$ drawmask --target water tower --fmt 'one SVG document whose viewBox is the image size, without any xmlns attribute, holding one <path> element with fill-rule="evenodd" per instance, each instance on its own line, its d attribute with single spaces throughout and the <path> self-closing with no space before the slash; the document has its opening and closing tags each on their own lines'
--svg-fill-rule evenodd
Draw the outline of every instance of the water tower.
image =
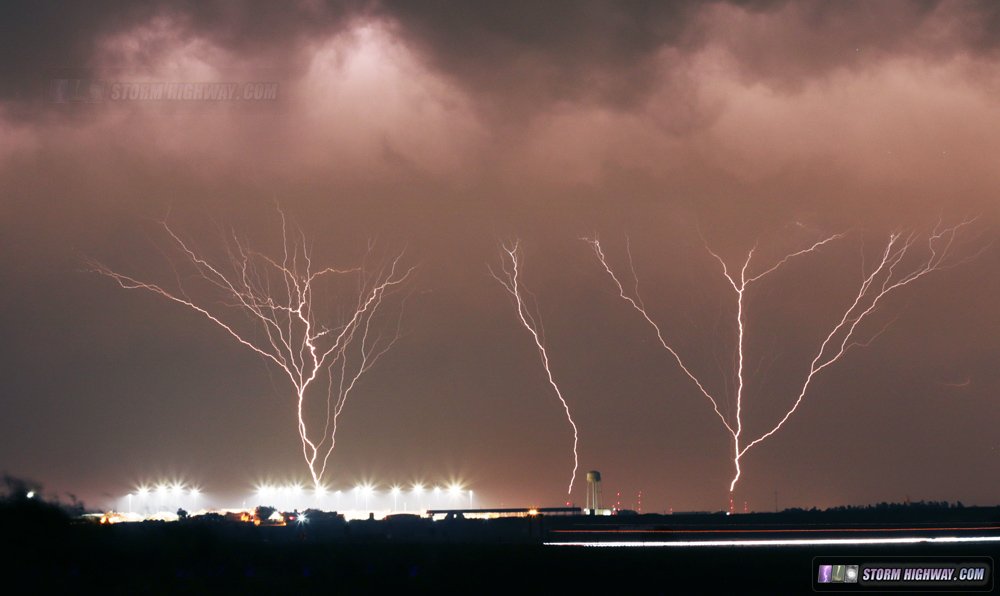
<svg viewBox="0 0 1000 596">
<path fill-rule="evenodd" d="M 596 514 L 597 510 L 601 508 L 601 475 L 599 471 L 589 471 L 586 476 L 588 493 L 587 491 L 586 507 L 591 514 Z"/>
</svg>

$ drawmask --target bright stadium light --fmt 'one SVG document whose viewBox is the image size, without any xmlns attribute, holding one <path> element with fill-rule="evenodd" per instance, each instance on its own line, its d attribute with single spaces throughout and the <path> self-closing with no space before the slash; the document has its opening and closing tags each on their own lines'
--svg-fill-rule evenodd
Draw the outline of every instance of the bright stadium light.
<svg viewBox="0 0 1000 596">
<path fill-rule="evenodd" d="M 201 490 L 196 487 L 192 487 L 189 492 L 190 496 L 193 497 L 197 497 L 200 495 L 200 491 Z"/>
<path fill-rule="evenodd" d="M 140 486 L 138 489 L 137 493 L 139 497 L 144 498 L 148 496 L 150 492 L 150 489 L 146 486 Z"/>
<path fill-rule="evenodd" d="M 375 493 L 373 485 L 369 484 L 365 484 L 361 486 L 362 490 L 364 510 L 369 508 L 369 498 Z"/>
<path fill-rule="evenodd" d="M 421 483 L 415 483 L 412 487 L 412 492 L 415 494 L 420 494 L 424 492 L 425 488 Z"/>
</svg>

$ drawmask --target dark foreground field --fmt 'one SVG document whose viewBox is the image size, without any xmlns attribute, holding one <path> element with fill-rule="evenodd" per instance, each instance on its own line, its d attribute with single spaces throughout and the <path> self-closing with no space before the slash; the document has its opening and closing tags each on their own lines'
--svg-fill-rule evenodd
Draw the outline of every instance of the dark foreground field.
<svg viewBox="0 0 1000 596">
<path fill-rule="evenodd" d="M 525 593 L 599 587 L 613 593 L 676 593 L 681 586 L 731 593 L 810 593 L 813 557 L 823 555 L 931 555 L 972 556 L 986 554 L 981 546 L 824 547 L 807 548 L 637 549 L 559 547 L 535 545 L 377 544 L 339 544 L 244 542 L 221 540 L 209 533 L 179 527 L 126 540 L 92 527 L 85 532 L 74 532 L 65 542 L 16 556 L 4 576 L 20 585 L 59 591 L 75 591 L 85 588 L 102 592 L 145 593 L 218 593 L 223 592 L 294 593 L 362 593 L 403 590 L 407 593 L 466 593 L 506 591 Z"/>
<path fill-rule="evenodd" d="M 310 524 L 266 528 L 243 524 L 185 522 L 106 525 L 66 523 L 66 519 L 34 510 L 1 519 L 5 552 L 1 574 L 7 584 L 45 593 L 275 593 L 447 593 L 592 593 L 595 589 L 607 593 L 811 593 L 814 556 L 947 556 L 956 558 L 995 555 L 996 544 L 926 544 L 878 546 L 628 548 L 545 546 L 553 530 L 575 525 L 574 520 L 506 520 L 505 532 L 496 532 L 466 520 L 446 522 L 407 519 L 404 526 L 373 522 Z M 662 527 L 640 518 L 625 524 L 645 528 Z"/>
</svg>

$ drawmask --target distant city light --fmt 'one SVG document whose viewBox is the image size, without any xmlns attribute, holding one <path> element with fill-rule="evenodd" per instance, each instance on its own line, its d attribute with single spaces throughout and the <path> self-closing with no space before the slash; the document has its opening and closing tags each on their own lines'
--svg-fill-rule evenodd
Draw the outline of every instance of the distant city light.
<svg viewBox="0 0 1000 596">
<path fill-rule="evenodd" d="M 35 491 L 28 491 L 26 497 L 29 499 L 33 499 L 35 496 Z"/>
</svg>

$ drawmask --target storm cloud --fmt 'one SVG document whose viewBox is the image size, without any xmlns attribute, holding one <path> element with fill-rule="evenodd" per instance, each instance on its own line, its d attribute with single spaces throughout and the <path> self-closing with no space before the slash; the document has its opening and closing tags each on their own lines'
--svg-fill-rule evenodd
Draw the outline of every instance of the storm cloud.
<svg viewBox="0 0 1000 596">
<path fill-rule="evenodd" d="M 498 502 L 560 501 L 566 430 L 506 299 L 485 272 L 499 238 L 522 237 L 556 367 L 580 421 L 584 465 L 601 469 L 628 495 L 641 490 L 661 508 L 719 507 L 728 475 L 725 433 L 607 285 L 579 237 L 598 233 L 620 259 L 629 233 L 647 301 L 707 372 L 731 343 L 727 289 L 702 249 L 702 236 L 727 259 L 740 259 L 757 242 L 774 256 L 843 229 L 852 233 L 838 251 L 793 271 L 757 298 L 771 383 L 754 397 L 762 426 L 787 404 L 787 388 L 803 371 L 795 355 L 808 348 L 860 271 L 863 246 L 872 253 L 889 232 L 978 216 L 971 252 L 996 235 L 1000 173 L 1000 7 L 994 2 L 336 2 L 162 2 L 8 2 L 0 6 L 0 278 L 5 279 L 0 326 L 9 355 L 3 361 L 2 465 L 98 501 L 154 466 L 241 486 L 248 471 L 232 462 L 248 458 L 253 472 L 294 468 L 298 458 L 284 391 L 262 364 L 182 312 L 81 273 L 81 257 L 95 256 L 136 273 L 167 274 L 150 220 L 166 216 L 209 244 L 207 218 L 273 243 L 276 198 L 329 258 L 349 260 L 372 237 L 407 249 L 421 271 L 404 340 L 362 389 L 333 462 L 339 478 L 466 475 Z M 830 376 L 783 436 L 747 460 L 746 499 L 768 504 L 776 487 L 795 505 L 922 498 L 993 502 L 997 496 L 972 469 L 998 473 L 996 370 L 1000 257 L 994 247 L 885 308 L 893 330 Z M 278 97 L 265 101 L 90 101 L 58 95 L 57 83 L 274 83 Z M 951 453 L 972 461 L 940 478 L 924 475 L 919 461 L 945 461 Z M 876 463 L 906 460 L 890 477 L 842 463 L 870 457 Z M 948 453 L 921 446 L 926 435 L 956 444 Z"/>
</svg>

